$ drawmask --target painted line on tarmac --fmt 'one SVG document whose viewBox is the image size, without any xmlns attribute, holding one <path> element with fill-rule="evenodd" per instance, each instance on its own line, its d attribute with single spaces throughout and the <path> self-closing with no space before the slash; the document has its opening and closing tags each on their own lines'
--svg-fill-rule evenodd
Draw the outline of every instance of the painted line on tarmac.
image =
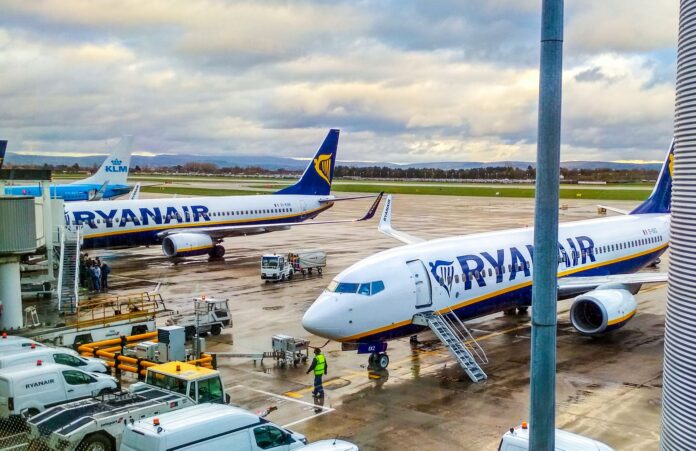
<svg viewBox="0 0 696 451">
<path fill-rule="evenodd" d="M 286 424 L 281 427 L 285 428 L 288 428 L 298 424 L 309 420 L 326 414 L 334 411 L 336 409 L 332 409 L 330 410 L 325 410 L 321 412 L 299 420 Z M 320 408 L 324 409 L 323 407 Z"/>
<path fill-rule="evenodd" d="M 315 408 L 320 407 L 323 409 L 332 411 L 336 409 L 328 407 L 318 406 L 312 403 L 304 401 L 299 400 L 291 397 L 262 390 L 253 388 L 247 386 L 241 385 L 237 385 L 229 388 L 231 389 L 238 388 L 242 388 L 273 397 L 275 397 L 301 404 Z"/>
</svg>

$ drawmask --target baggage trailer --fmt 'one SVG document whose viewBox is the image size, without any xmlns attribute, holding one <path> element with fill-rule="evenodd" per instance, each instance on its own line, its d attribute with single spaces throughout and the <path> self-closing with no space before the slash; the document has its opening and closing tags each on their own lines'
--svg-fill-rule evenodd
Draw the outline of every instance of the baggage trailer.
<svg viewBox="0 0 696 451">
<path fill-rule="evenodd" d="M 28 419 L 29 433 L 29 448 L 68 451 L 114 451 L 118 450 L 126 425 L 140 419 L 187 407 L 201 403 L 229 403 L 229 395 L 224 394 L 224 387 L 218 371 L 176 361 L 164 364 L 151 366 L 147 370 L 145 382 L 136 383 L 130 386 L 129 391 L 58 405 Z"/>
<path fill-rule="evenodd" d="M 232 316 L 228 304 L 228 300 L 220 300 L 212 298 L 199 297 L 194 299 L 194 311 L 181 314 L 178 313 L 166 320 L 167 326 L 176 325 L 184 327 L 186 332 L 186 340 L 191 340 L 194 336 L 209 333 L 215 336 L 219 335 L 225 327 L 232 327 Z"/>
<path fill-rule="evenodd" d="M 311 274 L 315 271 L 321 275 L 326 264 L 326 252 L 318 250 L 310 251 L 292 252 L 285 254 L 267 254 L 262 256 L 261 263 L 261 279 L 267 281 L 283 281 L 287 279 L 292 279 L 295 274 L 300 273 L 303 275 Z"/>
</svg>

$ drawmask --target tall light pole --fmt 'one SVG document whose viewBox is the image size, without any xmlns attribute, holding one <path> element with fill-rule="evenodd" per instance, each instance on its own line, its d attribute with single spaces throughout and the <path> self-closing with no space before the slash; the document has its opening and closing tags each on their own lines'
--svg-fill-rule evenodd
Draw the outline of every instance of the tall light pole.
<svg viewBox="0 0 696 451">
<path fill-rule="evenodd" d="M 530 382 L 531 386 L 530 413 L 530 450 L 554 451 L 555 442 L 555 380 L 556 358 L 558 236 L 558 216 L 560 161 L 560 144 L 563 34 L 563 0 L 543 0 L 542 7 L 539 100 L 537 164 L 534 235 L 534 263 L 532 298 L 532 329 Z"/>
</svg>

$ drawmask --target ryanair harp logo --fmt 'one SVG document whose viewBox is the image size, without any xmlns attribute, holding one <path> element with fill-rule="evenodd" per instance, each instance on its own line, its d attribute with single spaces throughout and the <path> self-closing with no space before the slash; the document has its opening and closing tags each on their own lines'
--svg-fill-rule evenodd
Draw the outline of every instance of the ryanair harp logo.
<svg viewBox="0 0 696 451">
<path fill-rule="evenodd" d="M 429 263 L 431 273 L 435 279 L 447 292 L 449 297 L 451 295 L 451 291 L 455 270 L 454 271 L 453 261 L 436 260 L 433 264 L 433 262 Z"/>
<path fill-rule="evenodd" d="M 331 183 L 331 161 L 332 155 L 328 154 L 326 155 L 320 155 L 314 159 L 314 166 L 316 171 L 319 176 L 323 179 L 330 185 Z"/>
</svg>

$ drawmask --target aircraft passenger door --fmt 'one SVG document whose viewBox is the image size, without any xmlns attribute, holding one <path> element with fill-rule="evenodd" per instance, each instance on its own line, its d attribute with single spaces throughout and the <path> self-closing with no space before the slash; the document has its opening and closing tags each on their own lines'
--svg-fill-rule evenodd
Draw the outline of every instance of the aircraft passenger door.
<svg viewBox="0 0 696 451">
<path fill-rule="evenodd" d="M 427 270 L 422 261 L 418 260 L 408 261 L 407 264 L 411 272 L 411 279 L 414 284 L 416 299 L 416 308 L 426 307 L 432 305 L 432 292 L 431 285 Z"/>
<path fill-rule="evenodd" d="M 304 200 L 300 200 L 300 209 L 303 214 L 307 209 L 306 202 Z"/>
</svg>

